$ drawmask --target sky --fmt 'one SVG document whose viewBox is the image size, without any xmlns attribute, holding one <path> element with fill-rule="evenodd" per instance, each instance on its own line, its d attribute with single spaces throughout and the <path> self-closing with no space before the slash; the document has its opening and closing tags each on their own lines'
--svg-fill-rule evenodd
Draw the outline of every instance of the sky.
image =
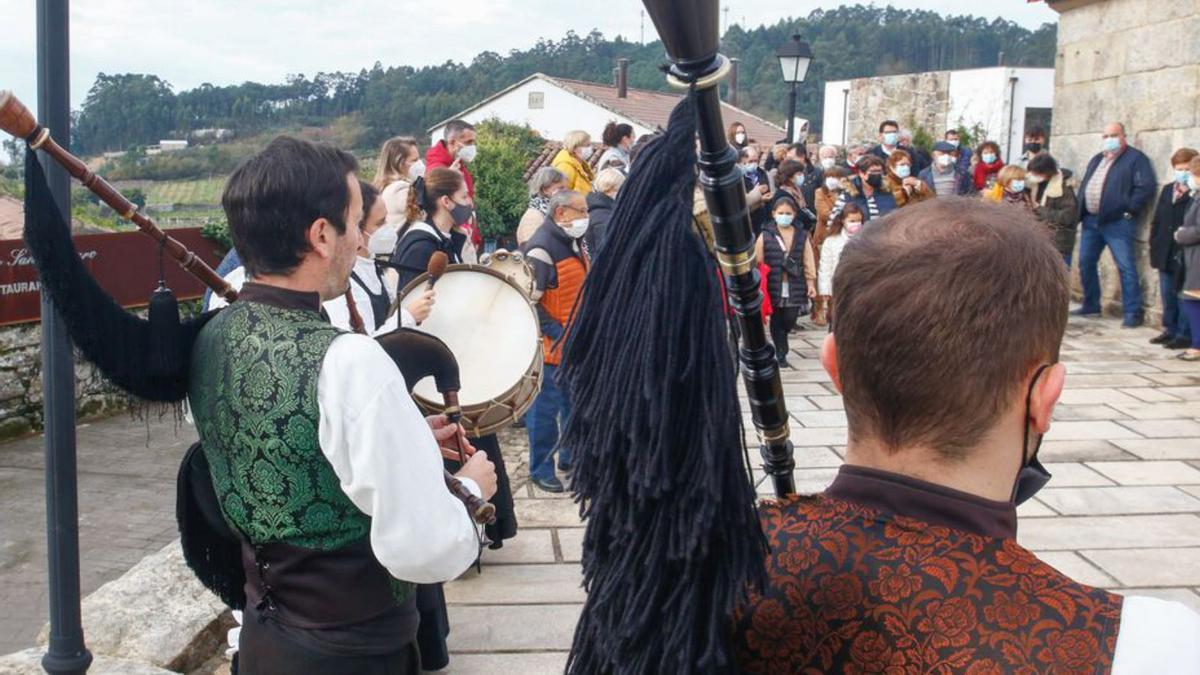
<svg viewBox="0 0 1200 675">
<path fill-rule="evenodd" d="M 98 73 L 153 73 L 170 83 L 178 93 L 208 81 L 219 86 L 249 81 L 282 82 L 287 74 L 358 70 L 373 64 L 422 66 L 450 61 L 468 62 L 481 50 L 502 53 L 532 46 L 540 37 L 559 39 L 570 29 L 584 35 L 596 28 L 606 35 L 640 39 L 642 4 L 637 0 L 613 0 L 602 5 L 608 12 L 580 11 L 589 4 L 564 0 L 460 0 L 456 3 L 423 0 L 138 0 L 77 0 L 71 3 L 71 107 L 78 108 Z M 36 112 L 36 0 L 1 0 L 0 21 L 7 29 L 0 41 L 0 89 L 11 89 Z M 729 22 L 752 27 L 844 4 L 833 0 L 726 0 Z M 1001 16 L 1031 29 L 1058 17 L 1041 2 L 1031 4 L 1024 0 L 1000 0 L 989 3 L 969 3 L 971 12 L 990 18 Z M 960 0 L 894 0 L 892 6 L 961 14 L 965 4 Z M 654 39 L 653 25 L 645 19 L 646 40 Z M 454 11 L 438 12 L 439 7 L 457 6 Z"/>
</svg>

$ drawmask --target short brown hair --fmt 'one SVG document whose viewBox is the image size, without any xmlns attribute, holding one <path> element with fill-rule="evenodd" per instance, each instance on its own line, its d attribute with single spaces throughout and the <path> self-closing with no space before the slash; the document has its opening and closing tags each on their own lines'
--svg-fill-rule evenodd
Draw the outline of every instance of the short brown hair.
<svg viewBox="0 0 1200 675">
<path fill-rule="evenodd" d="M 1173 153 L 1170 159 L 1171 166 L 1190 163 L 1192 159 L 1200 154 L 1197 150 L 1188 147 L 1184 147 L 1177 150 Z"/>
<path fill-rule="evenodd" d="M 923 201 L 872 221 L 846 245 L 835 274 L 834 312 L 838 364 L 851 439 L 875 439 L 890 451 L 921 444 L 934 449 L 950 460 L 976 445 L 1008 407 L 1013 393 L 1034 364 L 1056 361 L 1065 328 L 1068 305 L 1068 278 L 1066 269 L 1046 230 L 1030 212 L 959 197 Z"/>
<path fill-rule="evenodd" d="M 1190 172 L 1194 175 L 1200 175 L 1200 154 L 1199 154 L 1191 159 L 1188 166 Z"/>
</svg>

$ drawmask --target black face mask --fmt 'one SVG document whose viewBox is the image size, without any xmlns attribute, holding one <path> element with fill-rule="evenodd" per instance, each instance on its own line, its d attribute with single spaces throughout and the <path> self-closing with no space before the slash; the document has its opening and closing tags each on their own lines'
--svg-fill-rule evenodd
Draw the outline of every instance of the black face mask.
<svg viewBox="0 0 1200 675">
<path fill-rule="evenodd" d="M 455 206 L 450 210 L 450 214 L 454 221 L 455 225 L 463 225 L 469 222 L 474 211 L 472 206 L 468 204 L 461 204 L 455 203 Z"/>
<path fill-rule="evenodd" d="M 1039 460 L 1038 454 L 1044 436 L 1039 433 L 1032 457 L 1026 463 L 1025 456 L 1028 446 L 1030 427 L 1029 418 L 1033 389 L 1043 372 L 1052 366 L 1048 364 L 1040 367 L 1033 377 L 1027 394 L 1025 410 L 1021 468 L 1015 482 L 1011 499 L 1016 505 L 1020 505 L 1029 499 L 1047 485 L 1052 476 Z"/>
<path fill-rule="evenodd" d="M 868 174 L 866 181 L 868 185 L 875 189 L 880 189 L 882 186 L 883 179 L 882 175 L 876 174 Z"/>
<path fill-rule="evenodd" d="M 1030 153 L 1035 154 L 1039 153 L 1042 149 L 1042 144 L 1038 142 L 1031 142 L 1026 144 L 1025 145 L 1025 151 Z"/>
</svg>

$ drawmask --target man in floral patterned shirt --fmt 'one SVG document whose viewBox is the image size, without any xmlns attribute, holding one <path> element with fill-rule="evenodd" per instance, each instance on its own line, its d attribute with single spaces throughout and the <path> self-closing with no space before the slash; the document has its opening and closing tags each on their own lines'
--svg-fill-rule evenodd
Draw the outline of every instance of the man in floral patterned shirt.
<svg viewBox="0 0 1200 675">
<path fill-rule="evenodd" d="M 822 350 L 822 362 L 844 398 L 849 428 L 846 463 L 825 493 L 767 504 L 760 513 L 770 547 L 767 585 L 739 610 L 735 633 L 740 668 L 751 673 L 1010 673 L 1200 673 L 1200 617 L 1180 604 L 1144 597 L 1124 597 L 1076 583 L 1016 543 L 1016 507 L 1050 479 L 1036 454 L 1064 385 L 1067 370 L 1057 359 L 1067 316 L 1069 283 L 1061 258 L 1030 214 L 953 197 L 925 202 L 868 224 L 844 250 L 835 279 L 835 325 Z"/>
</svg>

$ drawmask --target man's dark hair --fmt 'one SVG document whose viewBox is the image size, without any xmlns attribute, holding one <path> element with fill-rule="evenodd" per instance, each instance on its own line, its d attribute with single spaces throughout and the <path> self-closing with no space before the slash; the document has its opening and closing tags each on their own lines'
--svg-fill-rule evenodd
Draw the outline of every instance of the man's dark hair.
<svg viewBox="0 0 1200 675">
<path fill-rule="evenodd" d="M 456 119 L 449 122 L 444 129 L 443 134 L 443 139 L 447 141 L 452 140 L 464 131 L 474 131 L 476 127 L 462 119 Z"/>
<path fill-rule="evenodd" d="M 776 183 L 781 186 L 790 184 L 796 174 L 804 174 L 805 166 L 801 163 L 794 160 L 785 160 L 779 166 L 776 175 Z"/>
<path fill-rule="evenodd" d="M 899 129 L 899 124 L 894 120 L 884 120 L 879 126 L 879 133 L 884 133 L 886 128 L 890 126 L 895 128 L 898 133 Z"/>
<path fill-rule="evenodd" d="M 362 218 L 359 225 L 361 229 L 365 226 L 370 213 L 375 203 L 380 196 L 380 192 L 372 184 L 360 179 L 359 183 L 362 196 Z"/>
<path fill-rule="evenodd" d="M 259 153 L 243 161 L 228 179 L 222 198 L 222 205 L 228 220 L 233 242 L 249 275 L 286 274 L 296 268 L 310 249 L 306 234 L 313 222 L 321 218 L 329 220 L 339 232 L 345 233 L 345 220 L 350 198 L 347 176 L 357 170 L 357 162 L 352 155 L 330 145 L 311 142 L 288 136 L 278 136 Z"/>
<path fill-rule="evenodd" d="M 945 133 L 943 137 L 944 139 L 953 133 L 956 137 L 960 137 L 961 135 L 958 129 L 951 128 L 953 129 L 948 129 Z"/>
<path fill-rule="evenodd" d="M 806 144 L 798 142 L 789 145 L 788 151 L 793 152 L 800 156 L 807 158 L 808 154 Z"/>
<path fill-rule="evenodd" d="M 1045 129 L 1039 126 L 1034 126 L 1025 133 L 1026 137 L 1035 138 L 1045 138 L 1046 134 Z"/>
<path fill-rule="evenodd" d="M 846 245 L 834 277 L 834 311 L 838 366 L 851 438 L 876 440 L 889 450 L 926 445 L 952 461 L 977 444 L 1011 404 L 1014 393 L 1034 365 L 1057 361 L 1068 310 L 1068 275 L 1046 229 L 1029 211 L 958 197 L 946 197 L 915 204 L 872 221 Z"/>
<path fill-rule="evenodd" d="M 1033 156 L 1026 167 L 1028 172 L 1032 172 L 1047 177 L 1053 176 L 1058 173 L 1059 169 L 1057 162 L 1053 156 L 1046 152 L 1042 152 Z"/>
</svg>

